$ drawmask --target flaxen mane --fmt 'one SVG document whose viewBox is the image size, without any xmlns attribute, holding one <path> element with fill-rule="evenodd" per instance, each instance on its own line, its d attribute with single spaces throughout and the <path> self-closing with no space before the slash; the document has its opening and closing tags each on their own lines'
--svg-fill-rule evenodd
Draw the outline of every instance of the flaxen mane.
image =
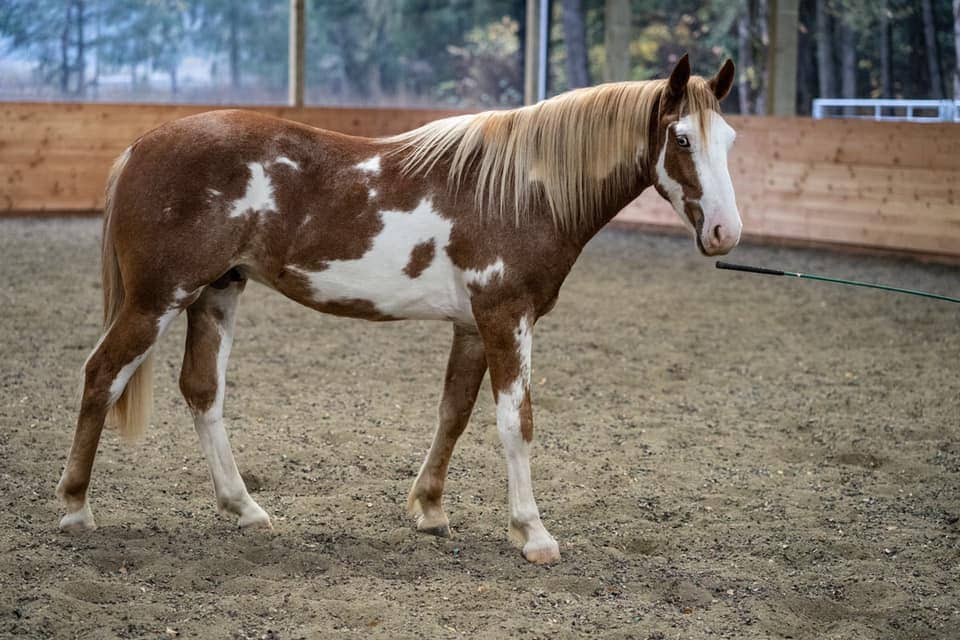
<svg viewBox="0 0 960 640">
<path fill-rule="evenodd" d="M 517 225 L 543 194 L 556 226 L 562 229 L 577 228 L 599 215 L 604 195 L 621 191 L 651 161 L 649 134 L 652 117 L 663 107 L 668 89 L 666 79 L 641 82 L 612 83 L 568 92 L 531 106 L 505 111 L 491 111 L 439 120 L 409 132 L 383 139 L 389 143 L 398 143 L 397 152 L 404 154 L 403 169 L 410 174 L 427 173 L 443 158 L 449 158 L 449 182 L 452 189 L 460 187 L 467 171 L 476 166 L 475 205 L 482 212 L 503 215 L 513 209 Z M 704 134 L 709 119 L 705 117 L 709 110 L 719 110 L 719 104 L 705 79 L 691 77 L 679 113 L 701 113 L 699 120 Z"/>
</svg>

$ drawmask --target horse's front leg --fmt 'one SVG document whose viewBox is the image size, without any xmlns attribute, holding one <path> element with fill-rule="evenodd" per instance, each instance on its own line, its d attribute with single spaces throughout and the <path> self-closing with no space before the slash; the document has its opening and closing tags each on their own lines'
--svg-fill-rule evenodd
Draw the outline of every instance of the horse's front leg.
<svg viewBox="0 0 960 640">
<path fill-rule="evenodd" d="M 449 521 L 442 507 L 442 496 L 449 460 L 458 439 L 467 426 L 478 391 L 487 368 L 482 340 L 475 330 L 454 325 L 454 334 L 445 377 L 443 393 L 438 412 L 438 426 L 431 447 L 409 494 L 408 509 L 411 513 L 418 516 L 417 527 L 419 531 L 444 537 L 450 536 Z"/>
<path fill-rule="evenodd" d="M 531 311 L 507 312 L 498 310 L 491 313 L 479 314 L 477 320 L 484 343 L 496 407 L 498 432 L 504 447 L 508 473 L 508 490 L 510 514 L 509 531 L 510 537 L 521 544 L 524 557 L 530 562 L 543 564 L 559 560 L 560 556 L 558 544 L 543 525 L 533 493 L 529 459 L 529 452 L 533 437 L 533 424 L 530 385 L 533 315 Z"/>
</svg>

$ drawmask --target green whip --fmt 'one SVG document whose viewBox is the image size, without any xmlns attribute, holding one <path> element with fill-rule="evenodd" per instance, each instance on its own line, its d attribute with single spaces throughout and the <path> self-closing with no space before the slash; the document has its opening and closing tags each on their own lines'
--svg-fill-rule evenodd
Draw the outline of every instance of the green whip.
<svg viewBox="0 0 960 640">
<path fill-rule="evenodd" d="M 897 287 L 881 284 L 842 279 L 818 275 L 757 267 L 717 261 L 715 266 L 719 269 L 740 271 L 760 274 L 782 276 L 790 276 L 805 279 L 863 287 L 908 294 L 960 304 L 960 299 L 924 291 Z"/>
</svg>

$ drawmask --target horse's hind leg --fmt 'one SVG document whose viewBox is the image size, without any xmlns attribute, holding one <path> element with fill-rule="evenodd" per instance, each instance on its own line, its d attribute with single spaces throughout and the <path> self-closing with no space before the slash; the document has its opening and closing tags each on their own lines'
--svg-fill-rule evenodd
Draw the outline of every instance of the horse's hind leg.
<svg viewBox="0 0 960 640">
<path fill-rule="evenodd" d="M 486 370 L 486 362 L 483 343 L 476 331 L 455 326 L 453 339 L 446 372 L 442 399 L 439 408 L 439 422 L 431 447 L 409 494 L 408 509 L 415 514 L 419 514 L 417 525 L 419 531 L 445 537 L 449 536 L 449 521 L 442 507 L 442 496 L 449 460 L 458 438 L 466 427 L 480 386 Z"/>
<path fill-rule="evenodd" d="M 203 450 L 208 459 L 219 508 L 237 516 L 239 527 L 256 526 L 271 527 L 269 516 L 249 495 L 235 462 L 225 429 L 223 415 L 226 367 L 232 345 L 238 299 L 245 283 L 223 281 L 224 288 L 208 286 L 188 309 L 188 325 L 185 355 L 180 380 L 180 388 L 194 416 L 196 430 Z"/>
<path fill-rule="evenodd" d="M 87 499 L 87 490 L 95 456 L 107 411 L 117 400 L 136 370 L 147 356 L 153 345 L 176 314 L 176 308 L 169 313 L 154 313 L 135 308 L 131 303 L 123 307 L 118 316 L 85 363 L 81 407 L 73 442 L 63 474 L 57 488 L 57 493 L 65 502 L 67 513 L 60 522 L 60 530 L 82 530 L 96 527 Z"/>
</svg>

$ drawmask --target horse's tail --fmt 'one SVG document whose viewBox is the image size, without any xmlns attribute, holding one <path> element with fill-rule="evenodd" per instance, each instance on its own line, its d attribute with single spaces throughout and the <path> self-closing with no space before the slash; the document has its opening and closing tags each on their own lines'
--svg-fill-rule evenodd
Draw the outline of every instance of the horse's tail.
<svg viewBox="0 0 960 640">
<path fill-rule="evenodd" d="M 124 288 L 115 247 L 112 221 L 114 217 L 114 197 L 117 184 L 131 153 L 131 146 L 114 163 L 109 176 L 106 189 L 102 242 L 102 257 L 101 272 L 104 314 L 103 329 L 105 334 L 110 330 L 120 311 L 124 300 Z M 122 393 L 108 412 L 107 423 L 118 428 L 121 438 L 126 441 L 135 441 L 142 437 L 151 414 L 153 399 L 153 373 L 152 354 L 148 352 L 146 357 L 132 375 Z"/>
</svg>

